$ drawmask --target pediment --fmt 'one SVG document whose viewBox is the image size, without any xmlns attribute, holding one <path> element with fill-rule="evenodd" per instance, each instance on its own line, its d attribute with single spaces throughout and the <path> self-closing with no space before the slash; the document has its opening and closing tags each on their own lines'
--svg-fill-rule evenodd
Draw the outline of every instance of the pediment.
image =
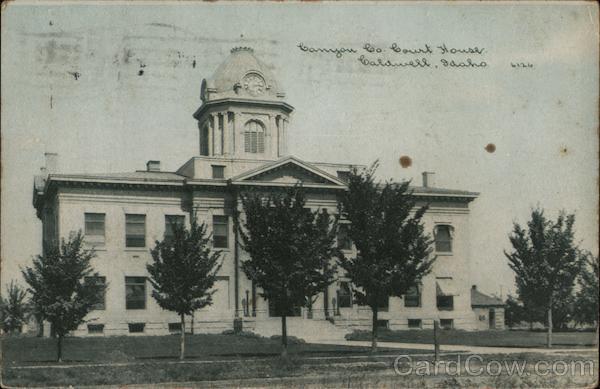
<svg viewBox="0 0 600 389">
<path fill-rule="evenodd" d="M 319 186 L 345 188 L 345 184 L 337 178 L 325 172 L 311 164 L 297 159 L 293 157 L 288 157 L 270 164 L 264 165 L 258 168 L 240 175 L 232 179 L 233 184 L 252 185 L 250 184 L 263 185 L 290 186 L 299 183 L 305 186 Z"/>
</svg>

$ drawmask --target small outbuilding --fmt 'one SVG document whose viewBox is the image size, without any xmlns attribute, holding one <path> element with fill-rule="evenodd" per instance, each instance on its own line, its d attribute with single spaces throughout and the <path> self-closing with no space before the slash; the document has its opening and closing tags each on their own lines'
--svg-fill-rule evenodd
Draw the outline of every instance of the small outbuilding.
<svg viewBox="0 0 600 389">
<path fill-rule="evenodd" d="M 475 318 L 475 330 L 484 330 L 495 329 L 502 330 L 505 328 L 504 317 L 505 304 L 502 300 L 496 297 L 490 296 L 478 291 L 476 285 L 472 285 L 471 292 L 471 305 Z"/>
</svg>

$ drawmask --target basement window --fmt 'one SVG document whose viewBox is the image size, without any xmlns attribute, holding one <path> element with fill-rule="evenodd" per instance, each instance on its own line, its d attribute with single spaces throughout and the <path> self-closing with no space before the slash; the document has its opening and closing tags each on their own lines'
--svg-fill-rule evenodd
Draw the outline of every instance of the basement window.
<svg viewBox="0 0 600 389">
<path fill-rule="evenodd" d="M 421 329 L 422 327 L 422 320 L 420 319 L 408 319 L 408 328 L 411 329 Z"/>
<path fill-rule="evenodd" d="M 168 328 L 170 333 L 181 333 L 181 323 L 179 322 L 173 322 L 175 323 L 170 323 L 168 324 Z"/>
<path fill-rule="evenodd" d="M 129 333 L 143 333 L 145 328 L 145 323 L 129 323 L 128 325 Z"/>
<path fill-rule="evenodd" d="M 88 334 L 103 334 L 104 330 L 104 324 L 87 324 Z"/>
</svg>

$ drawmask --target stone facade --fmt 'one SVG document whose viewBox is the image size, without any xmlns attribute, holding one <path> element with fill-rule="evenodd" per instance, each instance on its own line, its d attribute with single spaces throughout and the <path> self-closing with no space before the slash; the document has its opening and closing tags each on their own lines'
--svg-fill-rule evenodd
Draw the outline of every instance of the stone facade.
<svg viewBox="0 0 600 389">
<path fill-rule="evenodd" d="M 239 245 L 232 221 L 233 210 L 240 209 L 239 194 L 250 187 L 267 191 L 301 182 L 308 193 L 308 206 L 314 209 L 325 208 L 332 214 L 336 213 L 339 196 L 347 189 L 344 178 L 354 165 L 346 164 L 310 163 L 289 155 L 287 147 L 288 124 L 293 108 L 283 100 L 285 96 L 269 69 L 259 61 L 250 48 L 236 48 L 211 79 L 202 81 L 202 104 L 195 114 L 199 132 L 199 154 L 186 162 L 175 172 L 162 172 L 158 161 L 149 161 L 145 172 L 68 175 L 49 170 L 45 176 L 35 178 L 34 205 L 43 224 L 43 240 L 49 244 L 73 231 L 84 230 L 88 244 L 97 251 L 92 265 L 105 279 L 108 285 L 103 307 L 89 314 L 89 322 L 75 331 L 75 335 L 163 334 L 177 331 L 178 317 L 173 313 L 162 310 L 152 298 L 146 270 L 150 258 L 149 249 L 168 232 L 167 221 L 179 216 L 186 224 L 194 216 L 207 224 L 215 236 L 214 243 L 224 254 L 224 263 L 220 273 L 213 305 L 196 312 L 192 329 L 196 332 L 218 332 L 233 328 L 234 319 L 239 318 L 246 329 L 265 335 L 279 334 L 279 318 L 270 316 L 268 304 L 241 271 L 240 263 L 247 257 Z M 390 298 L 387 311 L 380 313 L 381 325 L 392 329 L 433 328 L 433 320 L 441 320 L 442 326 L 465 329 L 477 329 L 478 323 L 471 307 L 469 267 L 469 203 L 477 197 L 477 193 L 436 188 L 431 173 L 424 173 L 424 186 L 411 188 L 419 204 L 430 203 L 430 208 L 424 218 L 427 230 L 435 237 L 438 258 L 432 272 L 410 298 Z M 289 319 L 290 335 L 303 336 L 340 337 L 352 329 L 367 329 L 370 325 L 370 308 L 358 306 L 351 301 L 352 287 L 341 273 L 340 280 L 320 294 L 312 310 L 302 309 L 300 316 Z M 356 255 L 355 250 L 350 243 L 346 248 L 346 255 Z"/>
</svg>

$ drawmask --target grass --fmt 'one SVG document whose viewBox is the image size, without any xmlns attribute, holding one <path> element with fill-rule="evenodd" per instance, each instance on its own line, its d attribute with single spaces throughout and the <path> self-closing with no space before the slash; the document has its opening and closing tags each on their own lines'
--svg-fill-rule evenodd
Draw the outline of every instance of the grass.
<svg viewBox="0 0 600 389">
<path fill-rule="evenodd" d="M 451 345 L 483 346 L 496 347 L 516 347 L 523 348 L 546 347 L 546 332 L 514 331 L 478 331 L 474 332 L 457 330 L 441 330 L 440 335 L 440 344 Z M 399 331 L 381 330 L 378 336 L 379 341 L 384 342 L 416 343 L 433 344 L 433 330 L 403 330 Z M 595 332 L 564 332 L 560 333 L 553 333 L 553 347 L 589 347 L 594 346 L 595 338 Z M 347 340 L 370 340 L 370 331 L 357 331 L 347 336 Z"/>
<path fill-rule="evenodd" d="M 129 336 L 109 337 L 65 338 L 63 344 L 63 361 L 70 363 L 117 362 L 148 360 L 162 360 L 177 359 L 179 355 L 179 335 L 168 335 L 166 336 Z M 204 360 L 230 358 L 246 358 L 279 356 L 281 349 L 280 341 L 256 336 L 246 336 L 211 334 L 186 335 L 186 359 L 200 359 Z M 5 364 L 18 365 L 49 363 L 55 364 L 56 358 L 56 340 L 49 338 L 25 337 L 7 337 L 2 340 L 2 353 Z M 354 355 L 368 353 L 369 347 L 311 344 L 295 342 L 288 345 L 289 354 L 299 356 L 340 355 Z"/>
<path fill-rule="evenodd" d="M 60 366 L 56 361 L 56 339 L 25 337 L 6 337 L 2 339 L 3 373 L 3 384 L 14 386 L 49 386 L 124 384 L 159 382 L 173 382 L 298 376 L 313 372 L 327 372 L 332 360 L 339 363 L 359 363 L 363 361 L 386 365 L 376 358 L 370 356 L 368 347 L 309 344 L 295 341 L 288 346 L 289 358 L 283 359 L 279 356 L 281 351 L 280 340 L 253 336 L 198 334 L 186 336 L 186 363 L 178 363 L 179 339 L 178 335 L 166 336 L 142 336 L 65 338 L 63 351 L 64 361 Z M 393 359 L 398 350 L 381 348 L 381 354 L 388 354 L 387 360 Z M 314 357 L 329 357 L 326 364 Z M 406 350 L 406 353 L 421 353 L 421 350 Z"/>
<path fill-rule="evenodd" d="M 3 365 L 2 384 L 13 386 L 121 385 L 175 382 L 191 382 L 229 380 L 222 387 L 232 386 L 231 380 L 239 380 L 240 385 L 248 380 L 258 380 L 259 386 L 272 385 L 280 387 L 328 386 L 371 387 L 380 385 L 392 387 L 482 386 L 495 387 L 555 387 L 574 386 L 581 387 L 593 382 L 594 376 L 576 377 L 538 376 L 530 375 L 521 377 L 507 376 L 455 377 L 442 374 L 428 377 L 410 376 L 399 376 L 394 373 L 393 362 L 397 355 L 411 354 L 413 361 L 432 359 L 423 355 L 423 350 L 395 350 L 382 348 L 379 356 L 371 356 L 367 347 L 310 344 L 295 342 L 289 346 L 289 356 L 286 360 L 279 356 L 281 348 L 279 341 L 255 336 L 197 334 L 187 337 L 188 362 L 177 362 L 179 336 L 67 338 L 64 343 L 65 362 L 58 367 L 55 358 L 55 339 L 10 336 L 2 339 Z M 567 354 L 548 356 L 532 353 L 519 353 L 508 355 L 484 356 L 484 361 L 493 359 L 504 360 L 574 359 L 591 358 L 588 351 L 585 357 L 571 355 Z M 457 355 L 443 354 L 442 359 L 453 360 Z M 264 379 L 274 379 L 268 385 Z"/>
</svg>

